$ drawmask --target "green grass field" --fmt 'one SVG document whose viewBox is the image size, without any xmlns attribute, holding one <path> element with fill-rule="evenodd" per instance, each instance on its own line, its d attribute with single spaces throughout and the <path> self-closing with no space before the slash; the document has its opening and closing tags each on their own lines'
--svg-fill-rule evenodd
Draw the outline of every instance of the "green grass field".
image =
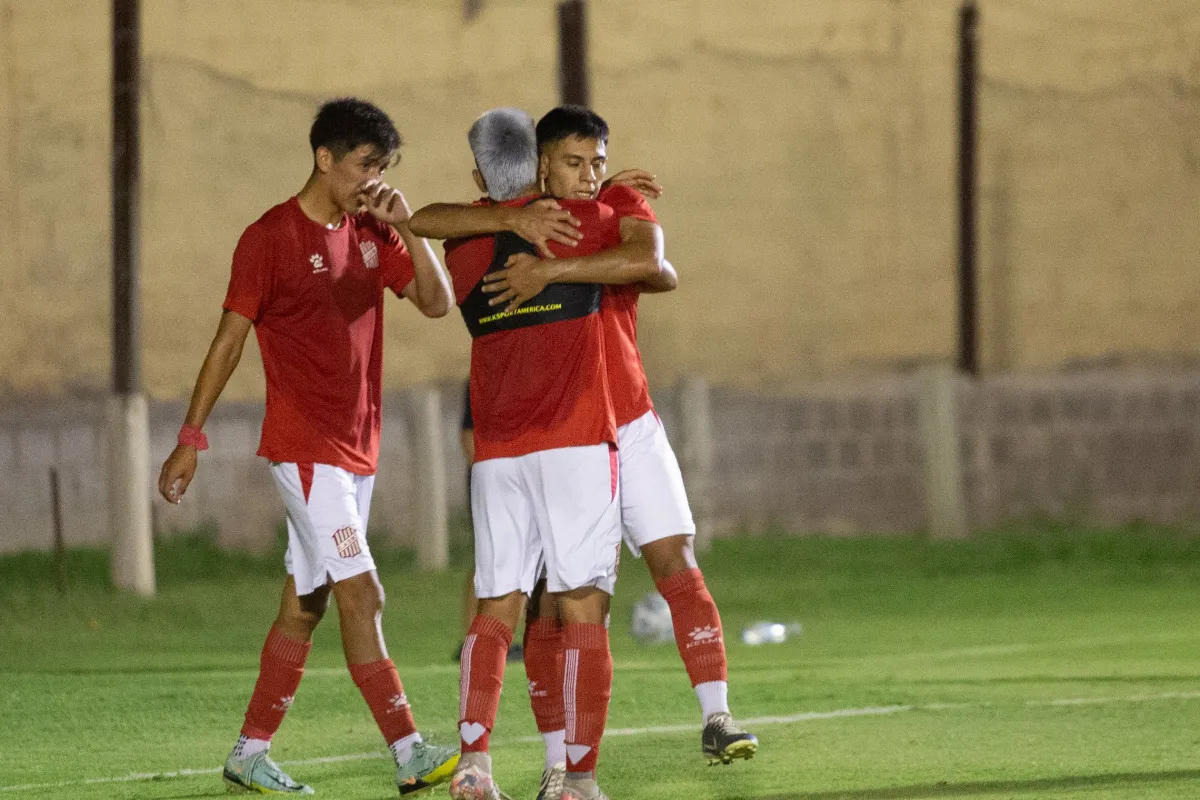
<svg viewBox="0 0 1200 800">
<path fill-rule="evenodd" d="M 995 532 L 965 542 L 933 543 L 919 539 L 843 540 L 767 537 L 720 541 L 702 563 L 726 624 L 733 709 L 761 738 L 759 757 L 730 766 L 707 767 L 699 755 L 699 712 L 674 646 L 638 647 L 627 634 L 630 605 L 651 587 L 643 566 L 627 558 L 613 617 L 615 676 L 609 728 L 601 758 L 601 783 L 612 798 L 848 798 L 1000 797 L 1141 798 L 1200 797 L 1200 541 L 1160 530 L 1088 531 L 1041 528 Z M 71 591 L 56 595 L 47 556 L 27 555 L 0 559 L 0 798 L 201 798 L 224 794 L 218 770 L 237 733 L 281 580 L 278 561 L 221 555 L 197 537 L 159 547 L 160 596 L 150 603 L 106 590 L 103 553 L 71 553 Z M 328 798 L 387 798 L 396 795 L 382 741 L 343 664 L 332 613 L 319 634 L 295 705 L 276 738 L 273 755 Z M 384 628 L 426 737 L 454 742 L 458 673 L 449 656 L 458 640 L 458 598 L 462 572 L 423 576 L 402 553 L 379 558 L 389 601 Z M 500 785 L 517 798 L 533 798 L 541 765 L 541 746 L 529 711 L 521 666 L 510 667 L 493 749 Z M 736 633 L 758 618 L 802 621 L 804 634 L 782 645 L 744 646 Z"/>
</svg>

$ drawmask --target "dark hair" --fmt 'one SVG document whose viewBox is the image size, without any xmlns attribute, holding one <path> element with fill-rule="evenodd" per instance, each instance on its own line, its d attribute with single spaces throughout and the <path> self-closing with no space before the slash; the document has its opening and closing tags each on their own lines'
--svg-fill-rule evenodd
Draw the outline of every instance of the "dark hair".
<svg viewBox="0 0 1200 800">
<path fill-rule="evenodd" d="M 402 143 L 401 137 L 389 116 L 372 103 L 352 97 L 344 97 L 327 101 L 318 110 L 310 131 L 310 144 L 314 153 L 320 147 L 327 147 L 338 160 L 362 145 L 371 145 L 381 156 L 390 154 L 398 150 Z"/>
<path fill-rule="evenodd" d="M 584 139 L 597 139 L 607 145 L 609 129 L 605 120 L 593 111 L 583 106 L 575 105 L 560 105 L 545 114 L 537 123 L 536 132 L 539 148 L 572 136 L 577 136 Z"/>
</svg>

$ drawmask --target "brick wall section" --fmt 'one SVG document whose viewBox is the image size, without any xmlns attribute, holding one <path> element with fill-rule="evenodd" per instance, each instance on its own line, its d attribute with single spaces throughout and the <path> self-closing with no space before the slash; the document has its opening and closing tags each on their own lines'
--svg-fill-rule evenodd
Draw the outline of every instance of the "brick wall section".
<svg viewBox="0 0 1200 800">
<path fill-rule="evenodd" d="M 1115 524 L 1137 519 L 1189 525 L 1200 518 L 1200 371 L 1105 371 L 1074 375 L 998 376 L 959 384 L 965 483 L 972 527 L 985 527 L 1006 520 L 1045 517 Z M 923 450 L 919 437 L 916 378 L 896 376 L 818 385 L 786 398 L 718 387 L 712 394 L 714 468 L 711 503 L 716 533 L 730 536 L 745 528 L 840 534 L 909 532 L 924 527 Z M 71 546 L 107 542 L 102 405 L 80 401 L 10 402 L 0 412 L 0 552 L 49 547 L 52 540 L 48 468 L 56 463 L 61 473 L 65 536 Z M 223 545 L 251 549 L 269 548 L 282 519 L 282 508 L 264 463 L 254 455 L 262 411 L 258 403 L 220 403 L 207 427 L 212 445 L 182 507 L 154 502 L 155 529 L 164 534 L 210 520 L 218 525 Z M 412 434 L 406 393 L 385 397 L 384 443 L 371 520 L 374 537 L 408 546 L 420 535 L 406 510 L 421 502 L 413 487 Z M 450 383 L 443 388 L 443 424 L 451 505 L 458 512 L 465 506 L 464 469 L 456 439 L 462 391 Z M 155 403 L 151 411 L 153 475 L 172 446 L 183 404 Z M 679 433 L 675 393 L 657 392 L 657 407 L 673 441 Z"/>
<path fill-rule="evenodd" d="M 973 527 L 986 527 L 1008 520 L 1044 517 L 1115 525 L 1136 519 L 1189 525 L 1200 518 L 1200 372 L 1106 371 L 1068 375 L 1008 375 L 961 382 L 959 392 L 961 443 L 969 518 Z M 905 532 L 924 527 L 923 449 L 917 426 L 918 385 L 914 377 L 893 378 L 816 386 L 799 396 L 775 397 L 730 390 L 713 391 L 714 487 L 715 530 L 728 536 L 742 527 L 769 527 L 836 534 Z"/>
<path fill-rule="evenodd" d="M 104 418 L 103 401 L 45 399 L 0 404 L 0 552 L 50 548 L 53 537 L 48 469 L 52 463 L 59 466 L 64 519 L 64 538 L 69 546 L 102 545 L 109 540 L 106 504 Z M 253 550 L 269 550 L 284 521 L 283 508 L 265 461 L 255 455 L 263 413 L 261 402 L 220 402 L 205 427 L 212 448 L 201 456 L 200 467 L 183 503 L 172 507 L 159 498 L 155 487 L 159 468 L 172 448 L 187 405 L 181 402 L 151 403 L 151 490 L 154 527 L 159 535 L 191 530 L 204 523 L 216 523 L 222 546 Z M 397 393 L 384 397 L 384 436 L 370 522 L 373 537 L 395 544 L 412 545 L 418 534 L 406 509 L 419 502 L 412 485 L 412 437 L 407 393 Z M 465 470 L 458 444 L 458 422 L 461 411 L 461 387 L 447 386 L 443 394 L 445 450 L 451 479 L 451 501 L 461 508 L 465 503 L 465 491 L 453 492 L 465 484 Z"/>
</svg>

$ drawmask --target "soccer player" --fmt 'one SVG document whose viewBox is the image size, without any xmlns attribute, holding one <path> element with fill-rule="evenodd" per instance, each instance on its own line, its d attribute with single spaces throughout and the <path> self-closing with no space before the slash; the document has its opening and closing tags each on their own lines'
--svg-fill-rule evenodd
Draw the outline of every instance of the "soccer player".
<svg viewBox="0 0 1200 800">
<path fill-rule="evenodd" d="M 471 483 L 469 469 L 474 460 L 474 424 L 471 416 L 469 382 L 464 386 L 463 411 L 460 423 L 460 445 L 465 461 L 468 466 L 467 495 L 469 500 Z M 469 631 L 476 612 L 477 600 L 474 587 L 474 568 L 467 575 L 463 585 L 461 606 L 463 639 L 454 653 L 454 662 L 460 661 L 465 638 Z M 520 662 L 523 658 L 523 645 L 514 641 L 509 647 L 506 657 L 508 663 Z"/>
<path fill-rule="evenodd" d="M 244 232 L 234 253 L 231 277 L 218 329 L 199 374 L 177 446 L 162 466 L 158 489 L 169 502 L 179 503 L 197 469 L 198 452 L 208 447 L 202 427 L 239 360 L 250 328 L 255 328 L 266 376 L 266 411 L 258 454 L 266 458 L 287 512 L 288 548 L 281 606 L 261 653 L 260 670 L 238 739 L 223 768 L 229 787 L 265 793 L 313 794 L 312 789 L 289 778 L 269 756 L 269 746 L 296 694 L 315 628 L 327 610 L 331 596 L 337 600 L 344 652 L 351 676 L 364 697 L 395 759 L 397 785 L 402 796 L 448 779 L 458 759 L 456 750 L 423 743 L 396 668 L 388 656 L 380 627 L 385 596 L 365 537 L 380 439 L 384 288 L 408 299 L 427 317 L 444 316 L 452 300 L 447 277 L 428 243 L 410 232 L 410 210 L 402 194 L 382 181 L 383 172 L 395 159 L 402 141 L 391 119 L 374 104 L 344 97 L 321 105 L 309 132 L 314 166 L 300 193 L 268 211 Z"/>
<path fill-rule="evenodd" d="M 641 293 L 674 289 L 674 270 L 649 283 L 607 284 L 602 304 L 607 372 L 618 430 L 622 515 L 625 541 L 634 555 L 643 555 L 657 587 L 670 606 L 677 645 L 700 704 L 703 719 L 702 752 L 712 764 L 754 757 L 757 737 L 735 726 L 728 705 L 727 665 L 719 613 L 695 559 L 693 544 L 695 529 L 678 464 L 651 401 L 636 338 L 638 300 Z M 607 123 L 590 109 L 562 105 L 547 113 L 537 124 L 540 178 L 548 193 L 558 198 L 595 196 L 618 212 L 623 240 L 642 237 L 661 242 L 662 232 L 642 194 L 599 183 L 606 169 Z M 508 268 L 486 275 L 487 291 L 495 292 L 495 301 L 513 309 L 540 292 L 549 282 L 606 280 L 595 271 L 577 274 L 577 263 L 538 259 L 524 253 L 511 257 Z M 525 663 L 531 686 L 554 686 L 561 669 L 561 634 L 556 620 L 544 614 L 554 607 L 535 602 L 525 629 Z M 563 767 L 559 735 L 561 710 L 554 706 L 559 693 L 531 691 L 531 703 L 548 748 L 542 787 L 552 793 Z M 647 172 L 629 171 L 616 176 L 654 197 L 662 191 Z"/>
<path fill-rule="evenodd" d="M 517 109 L 497 109 L 477 119 L 468 136 L 476 163 L 475 180 L 496 204 L 471 207 L 440 204 L 419 210 L 413 219 L 413 231 L 435 238 L 474 236 L 447 244 L 447 259 L 460 309 L 472 335 L 471 394 L 476 449 L 472 480 L 478 610 L 462 654 L 460 698 L 461 761 L 449 788 L 456 800 L 495 798 L 487 740 L 494 725 L 508 644 L 544 560 L 548 589 L 561 608 L 567 681 L 562 682 L 566 773 L 562 798 L 588 800 L 603 797 L 594 777 L 611 688 L 612 664 L 605 621 L 615 581 L 620 542 L 616 433 L 605 372 L 598 283 L 557 285 L 514 313 L 491 307 L 481 287 L 484 274 L 503 265 L 512 253 L 536 249 L 516 236 L 524 214 L 546 214 L 552 233 L 540 244 L 565 260 L 610 263 L 628 271 L 632 280 L 649 280 L 662 270 L 653 248 L 621 246 L 617 220 L 611 208 L 588 198 L 528 208 L 538 197 L 536 143 L 533 121 Z"/>
</svg>

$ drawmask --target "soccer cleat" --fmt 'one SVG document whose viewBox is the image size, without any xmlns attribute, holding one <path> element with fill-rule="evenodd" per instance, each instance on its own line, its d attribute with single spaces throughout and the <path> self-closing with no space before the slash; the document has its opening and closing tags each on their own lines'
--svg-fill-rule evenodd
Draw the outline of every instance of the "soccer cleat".
<svg viewBox="0 0 1200 800">
<path fill-rule="evenodd" d="M 752 759 L 757 750 L 758 740 L 754 735 L 736 727 L 729 712 L 717 712 L 708 717 L 702 735 L 702 752 L 708 759 L 709 766 L 720 763 L 729 764 L 735 759 Z"/>
<path fill-rule="evenodd" d="M 235 758 L 232 754 L 224 764 L 223 775 L 228 793 L 245 792 L 254 792 L 266 794 L 291 794 L 312 795 L 315 791 L 309 786 L 298 783 L 288 776 L 268 755 L 268 751 L 262 751 L 243 758 Z"/>
<path fill-rule="evenodd" d="M 552 768 L 544 770 L 541 779 L 539 791 L 535 800 L 559 800 L 562 796 L 564 789 L 564 783 L 566 775 L 566 766 L 564 762 L 558 762 Z"/>
<path fill-rule="evenodd" d="M 491 758 L 488 753 L 474 752 L 462 753 L 449 785 L 449 796 L 454 800 L 512 800 L 509 796 L 502 792 L 495 783 L 491 773 Z"/>
<path fill-rule="evenodd" d="M 418 793 L 449 779 L 459 762 L 459 752 L 453 748 L 434 745 L 423 742 L 418 742 L 413 745 L 412 759 L 402 765 L 398 765 L 396 775 L 396 783 L 401 796 Z"/>
<path fill-rule="evenodd" d="M 607 796 L 601 791 L 595 779 L 575 779 L 565 778 L 560 800 L 610 800 Z"/>
</svg>

